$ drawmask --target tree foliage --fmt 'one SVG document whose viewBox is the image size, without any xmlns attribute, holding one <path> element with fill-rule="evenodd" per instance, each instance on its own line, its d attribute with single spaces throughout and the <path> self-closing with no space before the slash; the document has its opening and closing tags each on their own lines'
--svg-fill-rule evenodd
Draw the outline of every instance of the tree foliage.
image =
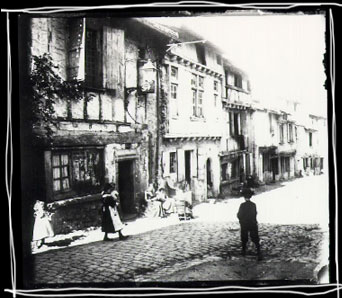
<svg viewBox="0 0 342 298">
<path fill-rule="evenodd" d="M 64 100 L 69 103 L 72 101 L 79 101 L 84 95 L 84 85 L 82 81 L 76 80 L 64 80 L 58 73 L 59 66 L 55 64 L 49 54 L 46 53 L 39 56 L 32 56 L 32 68 L 29 77 L 32 90 L 32 100 L 31 104 L 32 112 L 32 128 L 39 127 L 44 129 L 48 137 L 51 137 L 53 133 L 52 126 L 56 126 L 57 122 L 57 119 L 54 106 L 57 100 Z"/>
</svg>

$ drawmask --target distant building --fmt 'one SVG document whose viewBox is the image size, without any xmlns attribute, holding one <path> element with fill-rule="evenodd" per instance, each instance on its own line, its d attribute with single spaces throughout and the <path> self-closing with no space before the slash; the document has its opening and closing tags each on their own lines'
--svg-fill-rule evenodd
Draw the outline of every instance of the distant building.
<svg viewBox="0 0 342 298">
<path fill-rule="evenodd" d="M 250 84 L 247 76 L 244 72 L 232 65 L 226 60 L 224 60 L 224 67 L 225 73 L 223 86 L 224 90 L 222 99 L 223 107 L 222 136 L 220 150 L 221 182 L 220 187 L 222 194 L 231 193 L 232 189 L 245 181 L 247 176 L 253 174 L 253 142 L 251 116 L 253 111 L 251 107 Z"/>
</svg>

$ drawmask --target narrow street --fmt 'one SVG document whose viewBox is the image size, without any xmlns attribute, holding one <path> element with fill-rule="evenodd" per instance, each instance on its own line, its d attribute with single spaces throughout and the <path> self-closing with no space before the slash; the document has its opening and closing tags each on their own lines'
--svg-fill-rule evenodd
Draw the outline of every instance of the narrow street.
<svg viewBox="0 0 342 298">
<path fill-rule="evenodd" d="M 136 233 L 125 241 L 115 240 L 111 242 L 96 241 L 90 243 L 34 254 L 35 267 L 34 284 L 94 283 L 163 281 L 240 280 L 314 280 L 314 269 L 327 258 L 328 217 L 327 208 L 328 196 L 327 179 L 325 175 L 302 178 L 284 183 L 282 187 L 257 194 L 252 199 L 257 205 L 260 236 L 264 259 L 258 262 L 251 244 L 246 257 L 240 256 L 240 232 L 236 214 L 242 198 L 218 201 L 214 204 L 204 203 L 194 207 L 195 220 L 180 222 L 175 218 L 169 220 L 170 224 L 163 227 Z M 127 231 L 132 230 L 133 224 L 127 226 Z"/>
</svg>

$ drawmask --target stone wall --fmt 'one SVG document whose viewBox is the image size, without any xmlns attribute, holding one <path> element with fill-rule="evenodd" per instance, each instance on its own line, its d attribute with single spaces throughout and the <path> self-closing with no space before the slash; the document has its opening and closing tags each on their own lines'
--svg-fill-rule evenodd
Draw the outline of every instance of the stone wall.
<svg viewBox="0 0 342 298">
<path fill-rule="evenodd" d="M 101 215 L 100 211 L 102 206 L 100 194 L 97 194 L 84 197 L 55 202 L 48 204 L 48 208 L 52 210 L 52 216 L 51 221 L 53 229 L 55 234 L 65 234 L 70 232 L 74 230 L 78 230 L 85 229 L 91 227 L 97 227 L 101 226 Z"/>
</svg>

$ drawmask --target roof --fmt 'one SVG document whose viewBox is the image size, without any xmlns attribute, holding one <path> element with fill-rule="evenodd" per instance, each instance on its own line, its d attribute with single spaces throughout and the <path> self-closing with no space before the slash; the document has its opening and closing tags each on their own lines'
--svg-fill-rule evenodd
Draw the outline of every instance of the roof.
<svg viewBox="0 0 342 298">
<path fill-rule="evenodd" d="M 183 25 L 179 27 L 169 25 L 161 24 L 151 18 L 135 18 L 133 19 L 144 25 L 152 29 L 157 31 L 162 34 L 171 38 L 172 40 L 171 42 L 177 43 L 194 41 L 203 40 L 205 39 L 205 45 L 210 48 L 218 54 L 222 56 L 222 60 L 225 68 L 227 68 L 238 74 L 242 75 L 243 77 L 247 77 L 246 72 L 239 68 L 234 65 L 230 60 L 223 56 L 225 53 L 225 51 L 210 41 L 206 39 L 201 35 L 186 26 Z"/>
</svg>

